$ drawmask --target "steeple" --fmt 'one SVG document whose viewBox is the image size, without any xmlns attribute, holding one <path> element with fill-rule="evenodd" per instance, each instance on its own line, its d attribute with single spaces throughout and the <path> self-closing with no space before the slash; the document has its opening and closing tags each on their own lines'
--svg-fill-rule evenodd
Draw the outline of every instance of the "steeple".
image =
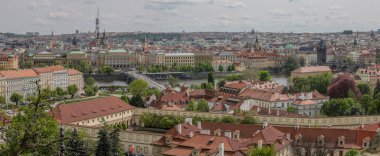
<svg viewBox="0 0 380 156">
<path fill-rule="evenodd" d="M 100 22 L 99 17 L 99 6 L 97 12 L 96 25 L 95 31 L 96 35 L 96 38 L 99 38 L 100 33 L 99 35 L 100 32 L 99 31 L 100 28 L 99 25 Z"/>
<path fill-rule="evenodd" d="M 54 31 L 52 29 L 51 36 L 52 38 L 54 35 Z"/>
<path fill-rule="evenodd" d="M 104 29 L 102 38 L 105 39 L 106 35 L 105 29 Z"/>
</svg>

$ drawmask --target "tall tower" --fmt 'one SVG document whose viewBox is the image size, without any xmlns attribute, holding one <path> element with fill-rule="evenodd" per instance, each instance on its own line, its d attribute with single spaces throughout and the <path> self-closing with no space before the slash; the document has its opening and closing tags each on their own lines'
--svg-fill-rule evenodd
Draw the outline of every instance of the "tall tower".
<svg viewBox="0 0 380 156">
<path fill-rule="evenodd" d="M 325 41 L 322 39 L 321 39 L 317 46 L 317 60 L 318 64 L 322 65 L 326 63 L 326 55 L 327 47 Z"/>
<path fill-rule="evenodd" d="M 95 31 L 97 40 L 99 37 L 100 30 L 99 32 L 100 29 L 99 24 L 100 23 L 99 18 L 99 6 L 97 12 L 96 24 Z"/>
</svg>

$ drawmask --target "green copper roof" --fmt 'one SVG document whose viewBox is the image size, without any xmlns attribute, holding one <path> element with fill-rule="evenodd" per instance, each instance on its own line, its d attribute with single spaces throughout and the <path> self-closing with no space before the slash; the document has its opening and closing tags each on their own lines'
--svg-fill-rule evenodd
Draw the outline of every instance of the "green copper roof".
<svg viewBox="0 0 380 156">
<path fill-rule="evenodd" d="M 85 53 L 82 51 L 72 51 L 69 53 Z"/>
<path fill-rule="evenodd" d="M 126 50 L 122 49 L 113 49 L 108 52 L 128 52 Z"/>
</svg>

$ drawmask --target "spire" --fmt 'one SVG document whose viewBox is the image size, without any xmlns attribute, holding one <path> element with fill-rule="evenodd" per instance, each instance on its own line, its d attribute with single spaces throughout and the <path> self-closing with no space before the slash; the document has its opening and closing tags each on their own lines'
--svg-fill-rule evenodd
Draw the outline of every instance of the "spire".
<svg viewBox="0 0 380 156">
<path fill-rule="evenodd" d="M 99 24 L 100 23 L 99 16 L 99 6 L 97 12 L 96 25 L 95 29 L 96 37 L 97 38 L 99 38 L 99 32 L 100 34 L 99 29 L 100 29 Z"/>
<path fill-rule="evenodd" d="M 54 34 L 54 31 L 52 30 L 51 35 L 53 38 Z"/>
<path fill-rule="evenodd" d="M 106 35 L 105 29 L 104 28 L 103 35 L 103 39 L 105 39 Z"/>
</svg>

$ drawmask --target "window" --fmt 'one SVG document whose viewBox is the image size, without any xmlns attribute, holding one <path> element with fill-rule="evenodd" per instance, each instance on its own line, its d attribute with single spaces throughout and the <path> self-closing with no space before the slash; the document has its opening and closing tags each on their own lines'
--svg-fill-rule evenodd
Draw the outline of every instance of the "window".
<svg viewBox="0 0 380 156">
<path fill-rule="evenodd" d="M 148 147 L 144 147 L 144 153 L 147 154 L 148 154 Z"/>
</svg>

